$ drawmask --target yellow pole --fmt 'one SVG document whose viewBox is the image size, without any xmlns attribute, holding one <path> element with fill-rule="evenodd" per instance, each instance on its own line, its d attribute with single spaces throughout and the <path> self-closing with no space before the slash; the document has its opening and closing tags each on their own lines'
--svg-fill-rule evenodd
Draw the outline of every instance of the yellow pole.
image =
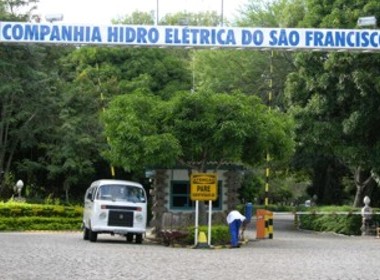
<svg viewBox="0 0 380 280">
<path fill-rule="evenodd" d="M 268 221 L 268 237 L 269 239 L 273 239 L 273 212 L 270 212 L 269 218 Z"/>
<path fill-rule="evenodd" d="M 269 185 L 270 165 L 270 155 L 268 151 L 267 150 L 266 159 L 266 169 L 265 176 L 266 174 L 265 189 L 265 197 L 264 202 L 265 208 L 267 208 L 269 203 Z M 271 51 L 270 60 L 270 71 L 269 82 L 268 101 L 268 111 L 272 110 L 271 109 L 272 98 L 273 92 L 273 59 L 274 53 L 275 52 Z"/>
<path fill-rule="evenodd" d="M 269 189 L 269 182 L 270 170 L 269 165 L 270 157 L 269 153 L 267 153 L 266 158 L 266 163 L 267 165 L 265 171 L 265 179 L 265 207 L 266 209 L 268 205 Z"/>
</svg>

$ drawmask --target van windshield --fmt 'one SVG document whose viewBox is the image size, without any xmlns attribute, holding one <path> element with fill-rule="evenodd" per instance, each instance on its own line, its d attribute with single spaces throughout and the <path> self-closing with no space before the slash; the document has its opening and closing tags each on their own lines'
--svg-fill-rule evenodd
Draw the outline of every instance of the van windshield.
<svg viewBox="0 0 380 280">
<path fill-rule="evenodd" d="M 97 194 L 97 199 L 100 200 L 120 201 L 139 202 L 145 202 L 145 194 L 143 189 L 138 187 L 125 185 L 103 185 L 99 187 Z"/>
</svg>

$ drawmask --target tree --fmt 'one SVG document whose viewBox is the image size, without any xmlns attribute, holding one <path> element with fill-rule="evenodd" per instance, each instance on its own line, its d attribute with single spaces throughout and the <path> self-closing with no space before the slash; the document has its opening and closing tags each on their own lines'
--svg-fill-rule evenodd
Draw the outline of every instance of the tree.
<svg viewBox="0 0 380 280">
<path fill-rule="evenodd" d="M 194 89 L 197 90 L 209 89 L 218 92 L 223 92 L 227 93 L 239 90 L 247 94 L 252 95 L 262 96 L 263 100 L 267 100 L 267 96 L 269 73 L 269 57 L 267 53 L 263 52 L 231 50 L 198 50 L 193 52 L 192 70 L 194 73 Z"/>
<path fill-rule="evenodd" d="M 106 142 L 102 134 L 102 127 L 99 121 L 99 97 L 98 92 L 89 93 L 81 91 L 82 87 L 78 81 L 74 81 L 70 84 L 65 82 L 62 86 L 61 91 L 61 97 L 58 103 L 57 110 L 57 118 L 51 134 L 44 139 L 45 155 L 45 162 L 48 173 L 48 178 L 52 181 L 60 181 L 65 193 L 65 198 L 68 203 L 69 199 L 69 192 L 72 186 L 79 185 L 87 185 L 81 183 L 89 180 L 95 172 L 95 167 L 97 163 L 102 161 L 99 152 Z"/>
<path fill-rule="evenodd" d="M 34 45 L 0 45 L 0 52 L 0 166 L 0 174 L 7 178 L 31 174 L 33 170 L 42 168 L 38 160 L 41 156 L 40 140 L 51 127 L 54 114 L 56 93 L 54 89 L 55 76 L 49 70 L 53 70 L 52 64 L 46 60 L 52 54 L 47 47 L 42 47 Z M 23 21 L 28 20 L 34 8 L 33 4 L 37 1 L 0 1 L 0 16 L 1 20 Z M 12 185 L 5 189 L 4 180 L 1 180 L 0 189 L 0 196 L 9 197 Z M 32 167 L 24 173 L 26 166 Z"/>
<path fill-rule="evenodd" d="M 293 146 L 292 133 L 292 122 L 283 114 L 276 110 L 269 111 L 265 105 L 261 103 L 259 98 L 238 93 L 227 94 L 215 93 L 210 91 L 188 92 L 179 92 L 169 100 L 163 100 L 145 91 L 141 92 L 136 91 L 132 94 L 120 96 L 113 100 L 104 115 L 106 134 L 110 141 L 110 149 L 105 152 L 105 156 L 114 164 L 130 170 L 137 170 L 147 168 L 154 168 L 158 169 L 171 168 L 177 165 L 188 168 L 189 174 L 194 170 L 198 172 L 206 172 L 211 162 L 215 163 L 215 172 L 224 164 L 245 164 L 255 166 L 264 160 L 266 151 L 270 151 L 273 157 L 277 159 L 284 159 L 292 153 Z M 204 204 L 200 203 L 200 224 L 204 223 L 206 219 Z"/>
<path fill-rule="evenodd" d="M 22 21 L 29 20 L 33 11 L 37 8 L 35 3 L 38 3 L 38 0 L 1 0 L 0 3 L 0 15 L 2 19 L 3 20 L 7 20 L 12 21 L 10 20 Z"/>
<path fill-rule="evenodd" d="M 297 71 L 289 75 L 287 83 L 287 95 L 291 109 L 299 126 L 297 132 L 298 149 L 297 154 L 303 165 L 311 167 L 316 171 L 316 161 L 312 162 L 313 157 L 317 159 L 324 158 L 325 174 L 330 174 L 330 179 L 341 171 L 338 181 L 341 185 L 343 170 L 349 168 L 354 176 L 357 189 L 354 206 L 359 206 L 364 195 L 369 191 L 379 169 L 379 160 L 378 160 L 380 137 L 378 126 L 379 120 L 377 109 L 380 103 L 378 91 L 379 77 L 379 71 L 377 66 L 380 58 L 378 54 L 300 53 L 295 56 Z M 380 4 L 376 1 L 338 1 L 330 2 L 315 0 L 306 1 L 308 12 L 299 25 L 304 27 L 339 28 L 355 28 L 358 17 L 370 14 L 380 15 Z M 327 187 L 331 180 L 324 180 Z M 312 164 L 305 165 L 305 161 Z M 321 174 L 315 174 L 316 178 Z"/>
<path fill-rule="evenodd" d="M 196 90 L 202 87 L 206 88 L 210 88 L 218 92 L 230 92 L 236 90 L 240 90 L 249 95 L 255 95 L 260 97 L 264 103 L 273 108 L 277 108 L 286 113 L 287 108 L 284 98 L 284 91 L 285 83 L 288 73 L 294 71 L 293 55 L 291 52 L 265 51 L 247 50 L 249 51 L 227 50 L 212 51 L 208 50 L 203 50 L 194 52 L 194 66 L 193 66 L 195 86 Z M 245 27 L 296 27 L 300 19 L 302 19 L 305 12 L 305 8 L 302 0 L 285 0 L 281 1 L 248 1 L 248 3 L 240 12 L 240 16 L 236 21 L 237 26 Z M 284 174 L 291 177 L 290 173 L 299 171 L 293 169 L 289 169 L 290 162 L 280 163 L 271 160 L 269 164 L 271 169 L 269 181 L 270 181 L 270 187 L 269 200 L 273 203 L 277 190 L 281 190 L 284 180 Z M 262 178 L 255 178 L 264 182 L 264 176 L 265 172 L 253 170 L 254 175 Z M 243 191 L 245 194 L 251 191 L 244 192 L 244 188 L 249 188 L 249 184 L 243 184 Z M 263 197 L 261 192 L 256 191 L 255 197 Z M 304 176 L 294 175 L 294 178 L 304 178 Z"/>
<path fill-rule="evenodd" d="M 272 80 L 272 88 L 273 100 L 270 106 L 277 107 L 284 111 L 287 110 L 284 98 L 284 92 L 285 84 L 288 74 L 295 71 L 293 53 L 281 51 L 271 51 L 269 52 L 261 51 L 259 52 L 254 52 L 250 56 L 246 55 L 245 63 L 240 63 L 240 67 L 243 67 L 244 71 L 238 71 L 243 74 L 238 76 L 244 77 L 246 81 L 251 80 L 251 83 L 247 83 L 245 92 L 249 94 L 249 90 L 255 89 L 254 94 L 259 94 L 266 103 L 268 100 L 269 80 Z M 298 27 L 299 22 L 302 20 L 306 12 L 305 0 L 281 0 L 273 1 L 271 0 L 257 1 L 250 0 L 241 12 L 242 16 L 237 21 L 238 25 L 244 27 L 293 28 Z"/>
<path fill-rule="evenodd" d="M 305 0 L 279 0 L 275 1 L 271 0 L 265 0 L 258 2 L 259 1 L 250 0 L 241 12 L 243 15 L 242 17 L 237 19 L 237 23 L 239 26 L 258 27 L 297 27 L 299 23 L 304 17 L 306 13 Z"/>
<path fill-rule="evenodd" d="M 100 112 L 107 109 L 109 101 L 117 96 L 127 94 L 136 90 L 148 91 L 164 98 L 170 97 L 175 91 L 190 87 L 188 74 L 185 64 L 186 54 L 180 52 L 156 49 L 135 49 L 83 47 L 76 50 L 61 61 L 62 68 L 61 75 L 63 82 L 62 100 L 59 109 L 60 113 L 55 133 L 55 138 L 50 142 L 48 153 L 50 177 L 59 178 L 66 183 L 66 187 L 76 184 L 95 172 L 111 177 L 111 173 L 93 169 L 105 160 L 101 155 L 101 151 L 106 149 L 107 142 L 103 132 L 103 126 L 99 121 Z M 133 176 L 133 174 L 126 174 L 121 170 L 116 173 L 116 177 Z"/>
<path fill-rule="evenodd" d="M 174 25 L 195 26 L 216 26 L 220 24 L 220 18 L 215 11 L 209 12 L 189 13 L 185 11 L 183 12 L 179 12 L 174 14 L 170 14 L 166 15 L 161 19 L 160 24 L 165 25 Z"/>
<path fill-rule="evenodd" d="M 112 23 L 115 24 L 127 24 L 131 25 L 135 24 L 142 25 L 153 25 L 155 21 L 153 15 L 153 11 L 152 13 L 148 13 L 144 12 L 134 11 L 131 15 L 127 15 L 123 17 L 121 17 L 117 19 L 112 20 Z"/>
<path fill-rule="evenodd" d="M 173 98 L 166 101 L 145 92 L 137 92 L 115 98 L 104 115 L 106 134 L 110 140 L 110 149 L 106 153 L 107 157 L 114 163 L 131 170 L 143 168 L 147 166 L 164 167 L 171 167 L 178 163 L 199 171 L 205 171 L 209 162 L 217 162 L 217 167 L 224 163 L 234 162 L 255 165 L 263 161 L 265 152 L 269 150 L 274 158 L 281 159 L 288 157 L 292 151 L 292 121 L 276 110 L 269 111 L 255 96 L 247 96 L 240 93 L 228 94 L 218 94 L 208 91 L 204 91 L 194 94 L 187 92 L 178 92 Z"/>
<path fill-rule="evenodd" d="M 147 48 L 136 49 L 130 48 L 106 48 L 84 47 L 75 52 L 69 59 L 68 72 L 75 71 L 76 76 L 86 87 L 85 91 L 96 91 L 100 96 L 100 90 L 103 92 L 105 104 L 114 96 L 131 92 L 140 87 L 147 87 L 155 94 L 168 97 L 176 91 L 190 88 L 191 75 L 187 70 L 187 54 L 181 50 L 171 50 Z"/>
</svg>

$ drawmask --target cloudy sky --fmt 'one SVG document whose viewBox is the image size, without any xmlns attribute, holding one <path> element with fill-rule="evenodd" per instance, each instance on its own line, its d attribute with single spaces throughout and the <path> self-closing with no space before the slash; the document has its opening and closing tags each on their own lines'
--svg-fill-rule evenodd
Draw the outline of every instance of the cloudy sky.
<svg viewBox="0 0 380 280">
<path fill-rule="evenodd" d="M 64 14 L 64 22 L 76 23 L 109 24 L 113 18 L 117 18 L 121 16 L 128 15 L 137 10 L 147 12 L 153 11 L 155 16 L 158 3 L 159 18 L 169 13 L 174 13 L 182 11 L 194 12 L 205 11 L 215 11 L 220 14 L 223 6 L 223 11 L 224 17 L 231 20 L 238 15 L 238 10 L 248 2 L 248 0 L 64 0 L 40 0 L 37 13 L 42 15 L 43 17 L 47 14 Z"/>
</svg>

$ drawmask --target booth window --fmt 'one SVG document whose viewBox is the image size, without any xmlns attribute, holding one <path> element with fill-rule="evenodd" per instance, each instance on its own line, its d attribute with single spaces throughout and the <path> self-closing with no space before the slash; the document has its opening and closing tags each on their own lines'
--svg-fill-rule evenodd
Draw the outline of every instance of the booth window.
<svg viewBox="0 0 380 280">
<path fill-rule="evenodd" d="M 190 200 L 190 185 L 189 181 L 171 181 L 170 198 L 170 208 L 174 210 L 192 210 L 195 206 L 195 201 Z M 212 204 L 213 210 L 222 210 L 222 181 L 218 181 L 218 196 L 217 200 L 213 201 Z"/>
</svg>

